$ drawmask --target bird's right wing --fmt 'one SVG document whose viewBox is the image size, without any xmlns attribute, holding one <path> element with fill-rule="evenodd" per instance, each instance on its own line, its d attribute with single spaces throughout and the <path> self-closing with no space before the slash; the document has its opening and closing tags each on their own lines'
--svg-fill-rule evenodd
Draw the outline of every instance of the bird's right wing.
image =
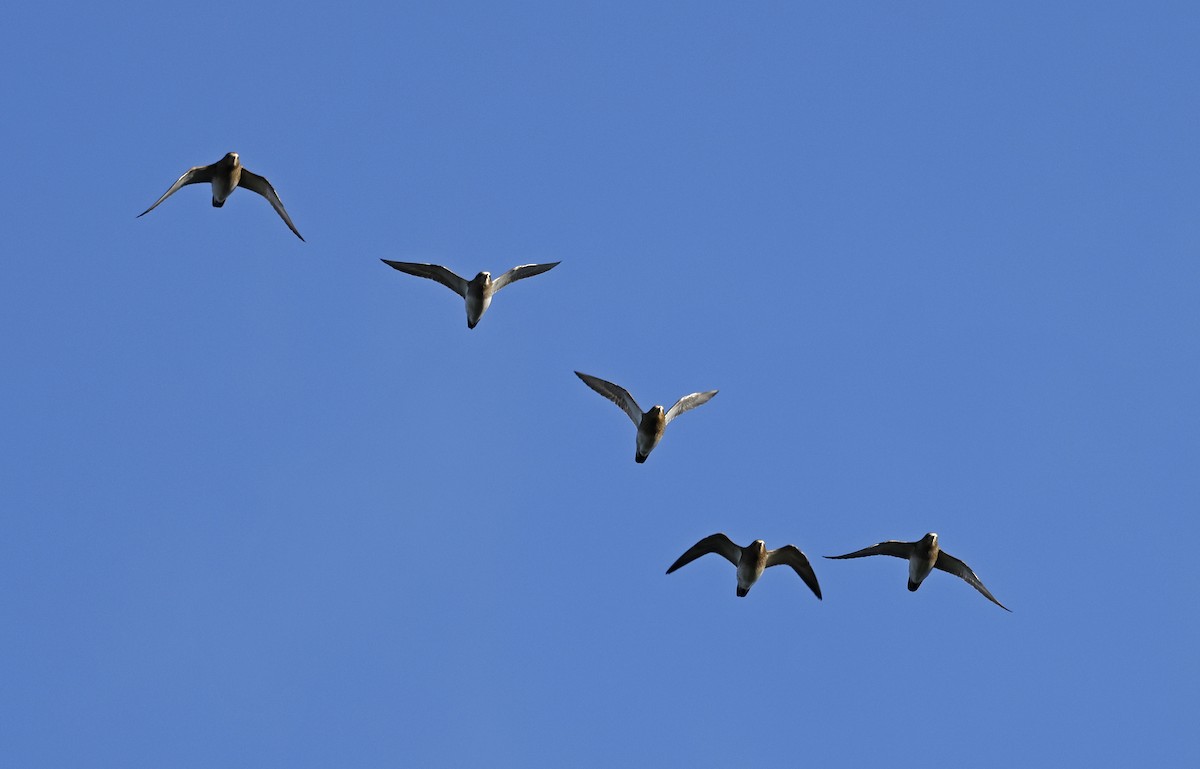
<svg viewBox="0 0 1200 769">
<path fill-rule="evenodd" d="M 380 259 L 386 264 L 397 270 L 408 274 L 433 280 L 440 283 L 465 298 L 467 291 L 468 282 L 451 271 L 439 265 L 420 263 L 412 263 Z"/>
<path fill-rule="evenodd" d="M 709 553 L 717 553 L 732 563 L 737 566 L 741 556 L 741 548 L 735 544 L 723 533 L 717 533 L 704 538 L 691 547 L 683 554 L 667 569 L 666 573 L 669 574 L 698 558 Z"/>
<path fill-rule="evenodd" d="M 592 389 L 617 405 L 629 416 L 636 426 L 640 426 L 643 412 L 628 391 L 610 382 L 576 371 L 577 376 Z"/>
<path fill-rule="evenodd" d="M 831 559 L 845 559 L 879 555 L 887 555 L 907 559 L 911 556 L 915 543 L 896 541 L 885 541 L 851 553 L 837 556 L 824 556 Z"/>
<path fill-rule="evenodd" d="M 215 174 L 215 163 L 207 166 L 194 167 L 185 172 L 153 205 L 137 216 L 139 217 L 149 212 L 183 186 L 191 184 L 211 182 Z"/>
</svg>

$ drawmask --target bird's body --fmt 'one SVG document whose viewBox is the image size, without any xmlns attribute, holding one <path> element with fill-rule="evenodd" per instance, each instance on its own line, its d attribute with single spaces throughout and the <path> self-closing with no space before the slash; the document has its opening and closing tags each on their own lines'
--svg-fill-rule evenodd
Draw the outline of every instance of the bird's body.
<svg viewBox="0 0 1200 769">
<path fill-rule="evenodd" d="M 737 546 L 722 532 L 704 538 L 691 547 L 670 566 L 665 573 L 669 574 L 706 554 L 717 553 L 736 566 L 737 597 L 745 597 L 767 567 L 778 565 L 788 565 L 797 573 L 818 599 L 822 598 L 819 583 L 806 556 L 795 546 L 789 544 L 774 550 L 767 550 L 763 540 L 756 540 L 746 547 Z"/>
<path fill-rule="evenodd" d="M 636 439 L 635 462 L 644 463 L 649 454 L 658 444 L 663 436 L 667 422 L 665 415 L 665 411 L 661 405 L 656 405 L 643 414 L 638 424 Z"/>
<path fill-rule="evenodd" d="M 227 199 L 240 183 L 243 170 L 239 162 L 235 161 L 227 173 L 215 173 L 211 179 L 212 197 L 212 206 L 218 208 L 222 207 Z M 219 164 L 225 162 L 219 160 Z"/>
<path fill-rule="evenodd" d="M 661 441 L 666 427 L 674 418 L 683 413 L 705 403 L 717 394 L 717 390 L 690 394 L 679 399 L 668 411 L 660 405 L 654 405 L 649 411 L 643 412 L 627 390 L 610 382 L 576 371 L 576 375 L 592 389 L 614 403 L 626 413 L 637 427 L 635 461 L 639 463 L 644 463 L 649 454 Z"/>
<path fill-rule="evenodd" d="M 238 153 L 230 151 L 220 160 L 207 166 L 193 167 L 186 172 L 153 204 L 138 216 L 144 216 L 181 188 L 190 184 L 210 183 L 212 192 L 212 206 L 221 208 L 234 190 L 240 186 L 250 190 L 265 198 L 296 236 L 303 240 L 271 184 L 264 178 L 247 170 L 241 165 Z"/>
<path fill-rule="evenodd" d="M 940 552 L 936 534 L 931 533 L 914 543 L 912 551 L 908 558 L 909 570 L 908 590 L 912 593 L 916 591 L 927 576 L 932 572 L 938 559 Z"/>
</svg>

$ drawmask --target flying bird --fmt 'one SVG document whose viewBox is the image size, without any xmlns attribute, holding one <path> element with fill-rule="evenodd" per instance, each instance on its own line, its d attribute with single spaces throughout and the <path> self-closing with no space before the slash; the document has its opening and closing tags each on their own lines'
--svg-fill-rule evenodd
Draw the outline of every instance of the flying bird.
<svg viewBox="0 0 1200 769">
<path fill-rule="evenodd" d="M 690 548 L 667 569 L 667 575 L 706 554 L 717 553 L 735 565 L 737 577 L 737 596 L 744 597 L 766 568 L 778 565 L 788 565 L 797 573 L 818 599 L 823 598 L 817 579 L 808 559 L 799 549 L 790 544 L 774 550 L 766 550 L 764 540 L 756 540 L 746 547 L 737 546 L 724 533 L 716 533 L 702 539 Z"/>
<path fill-rule="evenodd" d="M 493 280 L 489 272 L 480 272 L 471 281 L 466 280 L 444 267 L 431 264 L 402 262 L 383 259 L 384 263 L 399 271 L 416 276 L 431 279 L 447 287 L 465 299 L 468 328 L 473 329 L 478 323 L 490 305 L 494 294 L 511 283 L 546 272 L 561 263 L 532 264 L 522 265 L 513 268 Z"/>
<path fill-rule="evenodd" d="M 709 401 L 719 391 L 715 390 L 690 394 L 681 398 L 667 411 L 660 405 L 655 405 L 648 412 L 643 412 L 628 391 L 610 382 L 576 371 L 576 375 L 592 389 L 617 405 L 628 415 L 637 427 L 635 462 L 644 463 L 649 454 L 661 440 L 666 426 L 679 415 Z"/>
<path fill-rule="evenodd" d="M 193 167 L 186 172 L 152 205 L 137 217 L 140 217 L 148 213 L 182 187 L 190 184 L 203 183 L 212 183 L 212 207 L 222 207 L 235 188 L 242 187 L 250 190 L 264 197 L 271 205 L 295 235 L 304 241 L 285 209 L 272 185 L 263 177 L 249 171 L 241 165 L 238 153 L 230 151 L 220 160 L 210 165 Z"/>
<path fill-rule="evenodd" d="M 917 542 L 885 541 L 854 552 L 838 556 L 825 556 L 831 559 L 847 559 L 878 555 L 887 555 L 905 559 L 909 562 L 908 591 L 916 591 L 934 568 L 947 572 L 961 578 L 994 603 L 1007 611 L 1011 611 L 997 600 L 983 584 L 974 572 L 962 561 L 939 549 L 937 533 L 930 532 Z"/>
</svg>

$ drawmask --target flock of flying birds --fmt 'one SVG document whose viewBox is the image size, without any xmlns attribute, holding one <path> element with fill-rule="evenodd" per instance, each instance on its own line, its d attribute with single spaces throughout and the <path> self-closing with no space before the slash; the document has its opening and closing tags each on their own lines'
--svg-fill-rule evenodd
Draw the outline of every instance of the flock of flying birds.
<svg viewBox="0 0 1200 769">
<path fill-rule="evenodd" d="M 722 532 L 705 537 L 686 551 L 667 569 L 667 575 L 708 553 L 716 553 L 736 566 L 737 595 L 743 598 L 768 566 L 789 565 L 820 600 L 822 596 L 818 580 L 806 555 L 792 544 L 768 551 L 763 540 L 756 540 L 746 547 L 738 546 Z M 468 327 L 474 329 L 490 305 L 495 293 L 509 284 L 548 271 L 560 262 L 516 266 L 493 280 L 489 272 L 481 272 L 469 281 L 440 265 L 381 260 L 398 271 L 436 281 L 451 289 L 465 300 Z M 915 542 L 886 541 L 830 559 L 849 559 L 884 554 L 909 561 L 908 591 L 915 591 L 935 568 L 963 579 L 993 603 L 1006 610 L 965 563 L 940 549 L 937 534 L 931 532 Z M 236 188 L 243 187 L 264 197 L 296 236 L 304 241 L 270 182 L 242 167 L 238 153 L 230 152 L 213 164 L 190 168 L 143 214 L 148 213 L 181 188 L 196 183 L 211 183 L 213 207 L 221 207 Z M 626 413 L 637 427 L 635 461 L 642 464 L 661 440 L 667 424 L 681 414 L 706 403 L 718 392 L 714 390 L 689 394 L 679 399 L 669 410 L 657 404 L 644 413 L 629 392 L 616 384 L 576 371 L 577 376 L 592 389 L 614 403 Z"/>
</svg>

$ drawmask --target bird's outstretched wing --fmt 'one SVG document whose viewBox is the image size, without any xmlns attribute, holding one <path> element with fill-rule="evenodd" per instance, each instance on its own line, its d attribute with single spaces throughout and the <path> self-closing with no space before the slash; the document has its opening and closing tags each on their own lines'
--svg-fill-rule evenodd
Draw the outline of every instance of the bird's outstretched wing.
<svg viewBox="0 0 1200 769">
<path fill-rule="evenodd" d="M 253 173 L 242 167 L 238 185 L 256 193 L 267 199 L 274 209 L 296 236 L 304 241 L 284 207 L 272 185 L 263 177 Z"/>
<path fill-rule="evenodd" d="M 815 574 L 807 557 L 797 548 L 793 545 L 787 545 L 767 553 L 765 567 L 769 567 L 777 565 L 788 565 L 797 573 L 818 599 L 822 598 L 820 587 Z"/>
<path fill-rule="evenodd" d="M 702 539 L 686 551 L 665 572 L 669 574 L 698 558 L 709 553 L 717 553 L 732 563 L 737 566 L 741 556 L 741 548 L 735 544 L 723 533 L 717 533 Z"/>
<path fill-rule="evenodd" d="M 205 166 L 193 167 L 180 176 L 172 186 L 153 204 L 137 217 L 140 217 L 151 211 L 180 188 L 190 184 L 211 182 L 214 176 L 217 163 Z"/>
<path fill-rule="evenodd" d="M 520 280 L 545 272 L 560 264 L 559 262 L 543 264 L 530 264 L 517 266 L 504 273 L 493 281 L 493 293 L 514 282 Z"/>
<path fill-rule="evenodd" d="M 628 415 L 635 425 L 640 426 L 643 412 L 631 395 L 624 388 L 593 376 L 576 371 L 577 376 L 592 389 L 617 405 Z"/>
<path fill-rule="evenodd" d="M 887 555 L 907 559 L 911 556 L 916 543 L 896 541 L 885 541 L 851 553 L 837 556 L 824 556 L 830 559 L 846 559 L 877 555 Z"/>
<path fill-rule="evenodd" d="M 989 600 L 1007 611 L 1011 611 L 997 600 L 983 584 L 972 570 L 962 561 L 950 555 L 944 551 L 940 551 L 933 567 L 959 577 L 971 585 Z"/>
<path fill-rule="evenodd" d="M 442 284 L 461 296 L 466 297 L 468 282 L 443 266 L 421 263 L 412 263 L 380 259 L 386 264 L 399 271 L 416 276 L 431 279 Z"/>
<path fill-rule="evenodd" d="M 695 408 L 709 401 L 718 391 L 715 390 L 690 394 L 682 397 L 666 412 L 665 419 L 665 423 L 669 424 L 674 418 L 687 411 Z"/>
</svg>

